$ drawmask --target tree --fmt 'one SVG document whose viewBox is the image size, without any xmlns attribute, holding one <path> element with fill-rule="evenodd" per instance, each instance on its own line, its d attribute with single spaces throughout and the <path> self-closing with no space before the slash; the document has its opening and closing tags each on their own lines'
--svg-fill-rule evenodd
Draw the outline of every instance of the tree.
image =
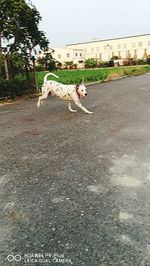
<svg viewBox="0 0 150 266">
<path fill-rule="evenodd" d="M 31 2 L 30 0 L 0 0 L 0 51 L 2 51 L 3 42 L 10 52 L 5 53 L 4 61 L 5 63 L 5 71 L 7 74 L 6 67 L 8 64 L 12 77 L 19 71 L 25 70 L 26 75 L 29 80 L 29 73 L 31 58 L 34 63 L 33 56 L 33 52 L 36 52 L 35 48 L 38 46 L 43 50 L 49 49 L 48 48 L 49 41 L 46 37 L 44 32 L 39 30 L 39 24 L 41 17 L 35 6 Z M 20 58 L 22 63 L 18 69 L 18 61 L 20 65 Z M 18 59 L 16 60 L 12 60 L 13 57 Z M 0 71 L 2 75 L 2 66 Z"/>
<path fill-rule="evenodd" d="M 32 51 L 38 44 L 42 50 L 48 48 L 48 41 L 44 33 L 38 29 L 39 24 L 41 17 L 35 6 L 34 7 L 30 1 L 26 2 L 25 0 L 0 0 L 0 7 L 1 5 L 0 12 L 0 49 L 3 41 L 7 41 L 7 47 L 9 47 L 11 52 L 19 52 L 25 55 L 31 54 Z"/>
<path fill-rule="evenodd" d="M 38 68 L 40 66 L 44 69 L 51 71 L 57 69 L 57 68 L 56 64 L 58 63 L 52 56 L 52 52 L 46 52 L 42 57 L 37 59 L 37 64 Z"/>
</svg>

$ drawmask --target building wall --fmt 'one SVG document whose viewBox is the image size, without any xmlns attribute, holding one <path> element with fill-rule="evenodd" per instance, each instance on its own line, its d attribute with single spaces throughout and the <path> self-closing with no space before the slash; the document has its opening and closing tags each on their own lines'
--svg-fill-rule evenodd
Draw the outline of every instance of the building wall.
<svg viewBox="0 0 150 266">
<path fill-rule="evenodd" d="M 54 48 L 49 50 L 54 50 L 53 56 L 57 61 L 61 62 L 64 67 L 65 63 L 72 61 L 74 65 L 75 63 L 79 69 L 84 67 L 84 61 L 89 58 L 94 58 L 98 60 L 99 61 L 109 61 L 113 56 L 117 56 L 123 59 L 129 58 L 142 59 L 145 53 L 150 56 L 150 34 L 147 34 L 143 35 L 133 36 L 122 38 L 111 39 L 103 40 L 98 40 L 89 42 L 70 44 L 63 48 Z M 39 57 L 45 56 L 44 55 L 44 54 L 40 54 Z"/>
<path fill-rule="evenodd" d="M 51 52 L 54 59 L 59 62 L 64 66 L 66 65 L 66 62 L 73 62 L 73 64 L 76 64 L 78 68 L 83 68 L 84 66 L 84 61 L 83 50 L 81 49 L 75 48 L 77 49 L 73 49 L 65 47 L 63 48 L 54 48 L 49 50 L 49 52 Z M 45 54 L 44 52 L 40 52 L 37 57 L 37 58 L 41 58 L 45 56 Z"/>
<path fill-rule="evenodd" d="M 95 58 L 101 61 L 106 61 L 110 60 L 113 56 L 118 56 L 122 58 L 127 58 L 130 53 L 131 58 L 137 57 L 138 59 L 142 59 L 145 52 L 150 55 L 150 34 L 146 34 L 146 35 L 133 36 L 129 37 L 112 39 L 104 40 L 100 41 L 96 41 L 81 43 L 66 45 L 67 48 L 76 49 L 81 49 L 83 50 L 84 58 L 85 60 L 89 58 Z"/>
<path fill-rule="evenodd" d="M 74 63 L 72 64 L 77 64 L 78 67 L 83 67 L 83 50 L 79 48 L 71 49 L 73 48 L 68 48 L 64 47 L 66 48 L 53 48 L 54 50 L 53 56 L 56 60 L 60 62 L 61 62 L 64 66 L 66 62 L 72 61 Z"/>
</svg>

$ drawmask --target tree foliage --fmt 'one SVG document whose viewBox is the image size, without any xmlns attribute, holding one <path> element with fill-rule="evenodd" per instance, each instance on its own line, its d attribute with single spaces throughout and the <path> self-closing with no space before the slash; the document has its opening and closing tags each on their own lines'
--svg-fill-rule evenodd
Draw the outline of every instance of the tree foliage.
<svg viewBox="0 0 150 266">
<path fill-rule="evenodd" d="M 56 66 L 58 62 L 53 58 L 52 53 L 53 52 L 46 52 L 43 56 L 37 59 L 38 69 L 40 66 L 42 70 L 43 69 L 47 70 L 52 71 L 58 68 L 56 67 L 58 66 Z"/>
<path fill-rule="evenodd" d="M 38 29 L 41 17 L 35 6 L 34 7 L 30 1 L 26 2 L 25 0 L 0 0 L 0 47 L 3 41 L 5 41 L 10 49 L 10 51 L 20 52 L 23 54 L 27 54 L 31 52 L 38 44 L 42 50 L 48 48 L 48 41 L 46 37 L 44 32 Z"/>
</svg>

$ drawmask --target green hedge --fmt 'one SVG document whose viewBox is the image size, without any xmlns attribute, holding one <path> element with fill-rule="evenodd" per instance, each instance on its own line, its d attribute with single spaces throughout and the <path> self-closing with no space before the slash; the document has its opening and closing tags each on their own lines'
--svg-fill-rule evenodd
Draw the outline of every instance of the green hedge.
<svg viewBox="0 0 150 266">
<path fill-rule="evenodd" d="M 35 88 L 33 84 L 31 84 L 31 82 L 25 79 L 4 80 L 2 78 L 0 81 L 0 99 L 6 98 L 10 98 L 12 99 L 16 97 L 17 96 L 21 96 L 27 94 L 31 92 L 32 94 L 35 90 Z"/>
<path fill-rule="evenodd" d="M 48 79 L 53 79 L 65 84 L 77 84 L 82 82 L 83 81 L 84 83 L 88 83 L 96 81 L 103 81 L 112 76 L 116 77 L 138 75 L 143 74 L 147 72 L 150 72 L 150 68 L 149 64 L 144 66 L 140 66 L 118 67 L 93 69 L 73 70 L 63 70 L 55 71 L 54 73 L 59 76 L 59 79 L 56 78 L 52 76 L 49 76 Z M 48 73 L 48 72 L 39 72 L 37 73 L 38 79 L 38 83 L 40 87 L 43 83 L 44 76 Z"/>
</svg>

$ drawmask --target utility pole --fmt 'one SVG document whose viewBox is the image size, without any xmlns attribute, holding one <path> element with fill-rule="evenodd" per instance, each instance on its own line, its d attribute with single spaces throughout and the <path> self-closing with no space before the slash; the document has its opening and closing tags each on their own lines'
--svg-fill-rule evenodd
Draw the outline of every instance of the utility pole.
<svg viewBox="0 0 150 266">
<path fill-rule="evenodd" d="M 2 21 L 0 21 L 0 53 L 1 51 L 4 56 L 4 64 L 5 70 L 6 80 L 9 80 L 10 78 L 8 66 L 8 62 L 7 51 L 7 47 L 2 47 Z M 1 68 L 0 71 L 1 73 Z"/>
<path fill-rule="evenodd" d="M 6 76 L 6 80 L 9 80 L 10 79 L 9 75 L 8 64 L 7 60 L 7 56 L 5 54 L 4 59 L 4 63 Z"/>
<path fill-rule="evenodd" d="M 35 57 L 33 55 L 32 58 L 33 65 L 34 79 L 37 93 L 39 91 L 38 86 L 37 78 L 36 71 L 35 61 Z"/>
<path fill-rule="evenodd" d="M 4 64 L 5 70 L 6 80 L 9 80 L 10 78 L 8 66 L 8 61 L 7 57 L 8 53 L 7 52 L 7 47 L 1 47 L 0 51 L 1 49 L 3 56 L 4 54 Z"/>
<path fill-rule="evenodd" d="M 1 47 L 2 45 L 2 38 L 1 33 L 2 35 L 1 30 L 1 22 L 0 24 L 0 54 L 2 51 Z M 2 66 L 0 64 L 0 77 L 2 74 Z"/>
</svg>

